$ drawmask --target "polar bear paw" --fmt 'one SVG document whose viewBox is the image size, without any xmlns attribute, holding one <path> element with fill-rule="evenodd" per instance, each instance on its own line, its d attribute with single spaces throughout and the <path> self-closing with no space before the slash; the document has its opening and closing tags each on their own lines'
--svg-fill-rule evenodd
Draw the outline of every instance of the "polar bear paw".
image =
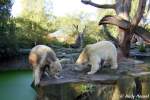
<svg viewBox="0 0 150 100">
<path fill-rule="evenodd" d="M 38 86 L 40 82 L 40 80 L 39 79 L 35 79 L 34 82 L 35 86 Z"/>
<path fill-rule="evenodd" d="M 91 71 L 86 74 L 90 75 L 95 74 L 97 72 L 95 71 Z"/>
</svg>

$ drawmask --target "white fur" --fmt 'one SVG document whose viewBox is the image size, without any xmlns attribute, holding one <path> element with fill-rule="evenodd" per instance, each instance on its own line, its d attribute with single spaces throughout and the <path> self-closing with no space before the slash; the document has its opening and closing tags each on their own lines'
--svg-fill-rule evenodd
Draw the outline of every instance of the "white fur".
<svg viewBox="0 0 150 100">
<path fill-rule="evenodd" d="M 116 69 L 118 68 L 117 59 L 117 51 L 115 45 L 109 41 L 102 41 L 98 42 L 94 44 L 87 45 L 81 53 L 79 57 L 76 62 L 78 64 L 86 64 L 84 63 L 88 64 L 87 63 L 91 65 L 91 71 L 86 74 L 93 74 L 97 72 L 101 67 L 100 64 L 102 60 L 103 58 L 103 60 L 107 60 L 110 61 L 111 67 L 111 69 Z M 80 66 L 75 69 L 84 69 L 79 67 L 81 67 L 81 66 Z"/>
<path fill-rule="evenodd" d="M 34 47 L 31 51 L 29 57 L 29 61 L 34 60 L 37 62 L 31 63 L 33 67 L 33 74 L 34 82 L 35 86 L 39 84 L 42 72 L 39 70 L 42 68 L 46 65 L 49 65 L 49 70 L 50 68 L 49 73 L 51 74 L 55 77 L 57 76 L 62 69 L 62 67 L 57 57 L 56 56 L 55 52 L 49 47 L 44 45 L 38 45 Z M 36 57 L 32 59 L 32 54 L 36 55 Z M 34 59 L 37 58 L 36 60 Z"/>
<path fill-rule="evenodd" d="M 34 76 L 33 76 L 35 80 L 34 81 L 35 86 L 39 84 L 40 80 L 40 68 L 38 66 L 34 71 Z"/>
</svg>

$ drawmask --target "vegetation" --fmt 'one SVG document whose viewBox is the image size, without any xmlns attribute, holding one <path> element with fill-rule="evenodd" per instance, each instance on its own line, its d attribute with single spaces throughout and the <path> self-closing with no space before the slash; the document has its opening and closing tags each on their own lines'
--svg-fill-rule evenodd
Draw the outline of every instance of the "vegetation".
<svg viewBox="0 0 150 100">
<path fill-rule="evenodd" d="M 88 4 L 98 8 L 102 8 L 106 10 L 107 9 L 111 9 L 115 11 L 116 15 L 107 15 L 102 18 L 99 23 L 99 25 L 103 25 L 108 24 L 117 26 L 118 30 L 118 37 L 117 39 L 112 37 L 108 31 L 107 34 L 109 37 L 113 38 L 114 42 L 119 46 L 122 51 L 122 52 L 125 57 L 129 57 L 130 41 L 134 34 L 135 34 L 144 39 L 145 41 L 150 42 L 150 34 L 147 30 L 142 27 L 138 25 L 143 16 L 145 15 L 146 3 L 149 0 L 115 0 L 115 3 L 109 4 L 99 4 L 92 2 L 94 1 L 88 0 L 83 0 L 81 1 L 85 4 Z M 146 8 L 148 8 L 147 11 L 149 11 L 149 7 Z M 138 8 L 136 10 L 136 12 L 134 8 Z M 138 3 L 138 7 L 137 5 Z M 132 7 L 132 11 L 131 9 Z M 105 27 L 106 29 L 106 26 Z"/>
<path fill-rule="evenodd" d="M 0 58 L 3 57 L 10 57 L 16 54 L 17 46 L 16 44 L 17 42 L 15 31 L 15 23 L 13 18 L 9 16 L 11 15 L 10 12 L 12 5 L 11 0 L 4 0 L 0 2 Z"/>
<path fill-rule="evenodd" d="M 144 44 L 143 43 L 140 45 L 138 45 L 138 50 L 141 52 L 146 52 L 146 49 Z"/>
<path fill-rule="evenodd" d="M 47 14 L 44 8 L 45 7 L 44 2 L 45 4 L 44 0 L 31 0 L 33 1 L 27 0 L 21 0 L 22 6 L 22 11 L 19 17 L 15 19 L 16 25 L 16 31 L 17 37 L 20 42 L 19 43 L 19 47 L 22 48 L 28 48 L 38 44 L 44 44 L 48 43 L 46 36 L 48 32 L 52 32 L 56 30 L 55 26 L 54 28 L 53 26 L 53 22 L 49 20 L 51 20 L 53 16 L 50 14 L 49 13 Z M 50 4 L 49 6 L 51 6 Z"/>
<path fill-rule="evenodd" d="M 20 48 L 30 48 L 38 44 L 45 44 L 49 45 L 50 44 L 68 47 L 73 43 L 75 42 L 75 38 L 79 33 L 83 31 L 83 30 L 86 25 L 86 29 L 84 35 L 84 45 L 97 42 L 98 41 L 105 39 L 109 39 L 109 38 L 104 30 L 104 27 L 98 25 L 97 21 L 89 20 L 88 16 L 89 15 L 82 11 L 76 14 L 72 14 L 61 17 L 54 16 L 53 11 L 53 1 L 51 0 L 21 0 L 22 8 L 21 14 L 18 16 L 14 18 L 11 15 L 12 0 L 1 0 L 0 3 L 0 54 L 0 58 L 3 57 L 10 57 L 17 54 Z M 69 38 L 62 42 L 55 38 L 51 40 L 47 36 L 59 30 L 63 30 L 63 34 L 67 34 Z M 101 19 L 106 15 L 115 15 L 116 13 L 114 9 L 108 9 L 106 12 L 104 9 L 100 9 L 96 12 L 98 13 L 98 18 Z M 107 25 L 107 29 L 111 34 L 114 38 L 117 38 L 119 33 L 118 31 L 118 27 L 109 25 Z M 138 1 L 134 0 L 130 3 L 132 3 L 130 15 L 132 19 L 135 14 L 135 12 L 138 7 Z M 72 26 L 76 25 L 80 26 L 78 31 Z M 149 30 L 149 26 L 146 26 L 146 29 Z M 143 15 L 146 16 L 146 14 Z"/>
</svg>

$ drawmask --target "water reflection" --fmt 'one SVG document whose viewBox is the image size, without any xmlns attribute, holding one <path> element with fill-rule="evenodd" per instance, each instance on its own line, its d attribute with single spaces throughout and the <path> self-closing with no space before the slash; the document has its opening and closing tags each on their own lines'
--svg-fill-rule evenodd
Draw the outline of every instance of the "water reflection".
<svg viewBox="0 0 150 100">
<path fill-rule="evenodd" d="M 119 80 L 118 80 L 116 84 L 107 84 L 109 85 L 103 84 L 85 83 L 75 83 L 56 85 L 52 85 L 45 87 L 41 87 L 37 89 L 36 90 L 38 94 L 37 100 L 150 100 L 150 95 L 149 97 L 150 91 L 150 83 L 149 81 L 150 77 L 146 77 L 142 78 L 140 77 L 134 78 L 128 77 L 124 77 Z"/>
</svg>

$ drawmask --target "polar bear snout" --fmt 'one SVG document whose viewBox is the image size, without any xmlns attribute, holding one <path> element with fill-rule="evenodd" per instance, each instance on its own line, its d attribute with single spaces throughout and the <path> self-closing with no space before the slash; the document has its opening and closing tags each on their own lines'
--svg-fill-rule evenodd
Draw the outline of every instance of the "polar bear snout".
<svg viewBox="0 0 150 100">
<path fill-rule="evenodd" d="M 84 65 L 87 61 L 84 59 L 78 58 L 76 62 L 76 64 L 79 64 Z"/>
<path fill-rule="evenodd" d="M 51 75 L 60 75 L 61 70 L 62 72 L 62 67 L 59 61 L 59 60 L 56 61 L 51 63 L 50 66 L 49 73 L 50 71 Z"/>
</svg>

